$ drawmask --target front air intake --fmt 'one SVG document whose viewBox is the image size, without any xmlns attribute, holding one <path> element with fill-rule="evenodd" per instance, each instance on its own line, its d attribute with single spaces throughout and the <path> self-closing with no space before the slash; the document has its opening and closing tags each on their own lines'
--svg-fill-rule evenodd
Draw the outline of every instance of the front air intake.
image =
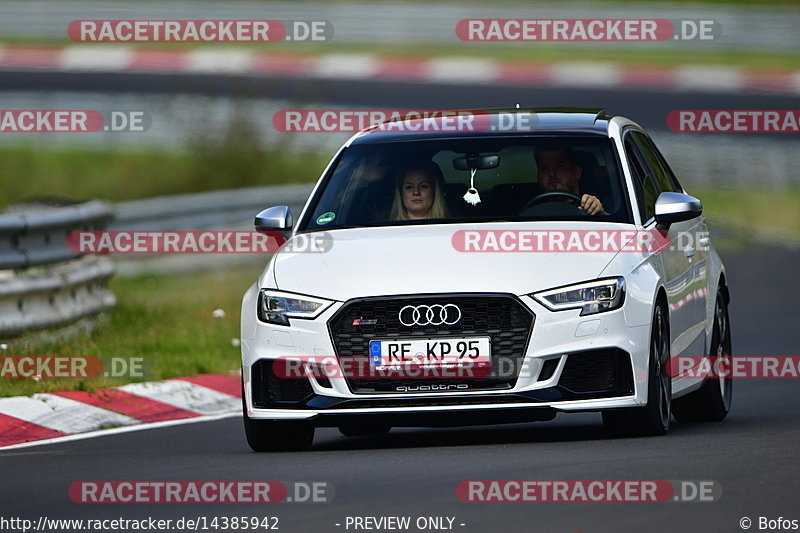
<svg viewBox="0 0 800 533">
<path fill-rule="evenodd" d="M 307 377 L 281 377 L 274 372 L 274 360 L 259 360 L 251 366 L 251 385 L 253 406 L 257 408 L 286 408 L 300 403 L 314 393 Z M 286 376 L 286 371 L 281 374 Z"/>
</svg>

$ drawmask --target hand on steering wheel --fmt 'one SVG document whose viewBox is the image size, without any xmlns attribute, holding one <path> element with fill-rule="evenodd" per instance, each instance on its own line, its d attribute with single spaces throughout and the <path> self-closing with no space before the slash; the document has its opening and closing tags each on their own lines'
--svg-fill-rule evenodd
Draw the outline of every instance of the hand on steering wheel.
<svg viewBox="0 0 800 533">
<path fill-rule="evenodd" d="M 565 199 L 569 200 L 580 213 L 586 215 L 586 212 L 581 209 L 580 208 L 582 200 L 580 196 L 564 191 L 551 191 L 537 196 L 527 202 L 521 211 L 523 214 L 529 209 L 539 204 L 546 202 L 555 202 L 562 201 Z"/>
<path fill-rule="evenodd" d="M 579 206 L 582 198 L 577 195 L 564 191 L 552 191 L 538 195 L 528 202 L 525 207 L 529 207 L 544 202 L 555 201 L 559 201 L 558 198 L 566 198 L 576 202 Z"/>
</svg>

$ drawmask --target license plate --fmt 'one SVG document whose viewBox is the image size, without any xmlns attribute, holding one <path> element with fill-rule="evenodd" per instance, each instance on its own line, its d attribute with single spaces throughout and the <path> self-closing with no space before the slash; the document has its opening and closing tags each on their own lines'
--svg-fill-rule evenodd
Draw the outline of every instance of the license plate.
<svg viewBox="0 0 800 533">
<path fill-rule="evenodd" d="M 426 367 L 465 366 L 491 366 L 490 337 L 472 337 L 470 338 L 419 339 L 390 340 L 370 341 L 369 345 L 371 366 L 376 367 L 418 366 Z"/>
</svg>

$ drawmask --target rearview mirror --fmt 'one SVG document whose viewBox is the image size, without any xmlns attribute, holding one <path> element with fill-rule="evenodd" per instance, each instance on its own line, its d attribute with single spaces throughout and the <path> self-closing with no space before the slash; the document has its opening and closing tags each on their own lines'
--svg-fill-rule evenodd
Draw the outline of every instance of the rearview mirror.
<svg viewBox="0 0 800 533">
<path fill-rule="evenodd" d="M 702 204 L 700 200 L 687 194 L 671 192 L 663 192 L 658 197 L 655 204 L 655 218 L 657 225 L 663 228 L 667 228 L 673 223 L 692 219 L 702 215 Z"/>
<path fill-rule="evenodd" d="M 277 232 L 287 237 L 291 233 L 291 229 L 293 225 L 293 218 L 290 210 L 288 206 L 283 205 L 281 206 L 276 206 L 265 209 L 256 215 L 254 223 L 256 232 Z"/>
<path fill-rule="evenodd" d="M 496 168 L 499 164 L 499 155 L 488 155 L 475 154 L 462 157 L 453 158 L 453 165 L 456 170 L 469 170 L 473 169 L 482 170 Z"/>
</svg>

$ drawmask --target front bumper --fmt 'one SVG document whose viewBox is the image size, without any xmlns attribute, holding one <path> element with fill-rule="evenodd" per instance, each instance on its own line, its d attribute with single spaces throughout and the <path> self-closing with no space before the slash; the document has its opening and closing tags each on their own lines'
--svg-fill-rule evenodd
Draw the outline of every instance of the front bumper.
<svg viewBox="0 0 800 533">
<path fill-rule="evenodd" d="M 319 379 L 311 375 L 301 380 L 291 378 L 289 398 L 274 394 L 275 386 L 264 381 L 262 366 L 282 357 L 326 357 L 334 361 L 336 352 L 328 325 L 345 304 L 337 303 L 315 320 L 293 320 L 289 328 L 255 321 L 252 338 L 243 338 L 242 347 L 246 410 L 250 418 L 268 420 L 307 420 L 319 426 L 333 426 L 357 416 L 361 422 L 375 416 L 396 426 L 461 425 L 552 419 L 558 411 L 596 411 L 605 409 L 640 406 L 646 403 L 649 326 L 627 326 L 623 309 L 582 317 L 575 311 L 551 312 L 527 296 L 517 298 L 535 317 L 531 334 L 524 346 L 519 374 L 510 386 L 500 390 L 467 390 L 430 392 L 422 388 L 415 392 L 358 391 L 344 378 Z M 607 363 L 597 364 L 603 358 Z"/>
</svg>

